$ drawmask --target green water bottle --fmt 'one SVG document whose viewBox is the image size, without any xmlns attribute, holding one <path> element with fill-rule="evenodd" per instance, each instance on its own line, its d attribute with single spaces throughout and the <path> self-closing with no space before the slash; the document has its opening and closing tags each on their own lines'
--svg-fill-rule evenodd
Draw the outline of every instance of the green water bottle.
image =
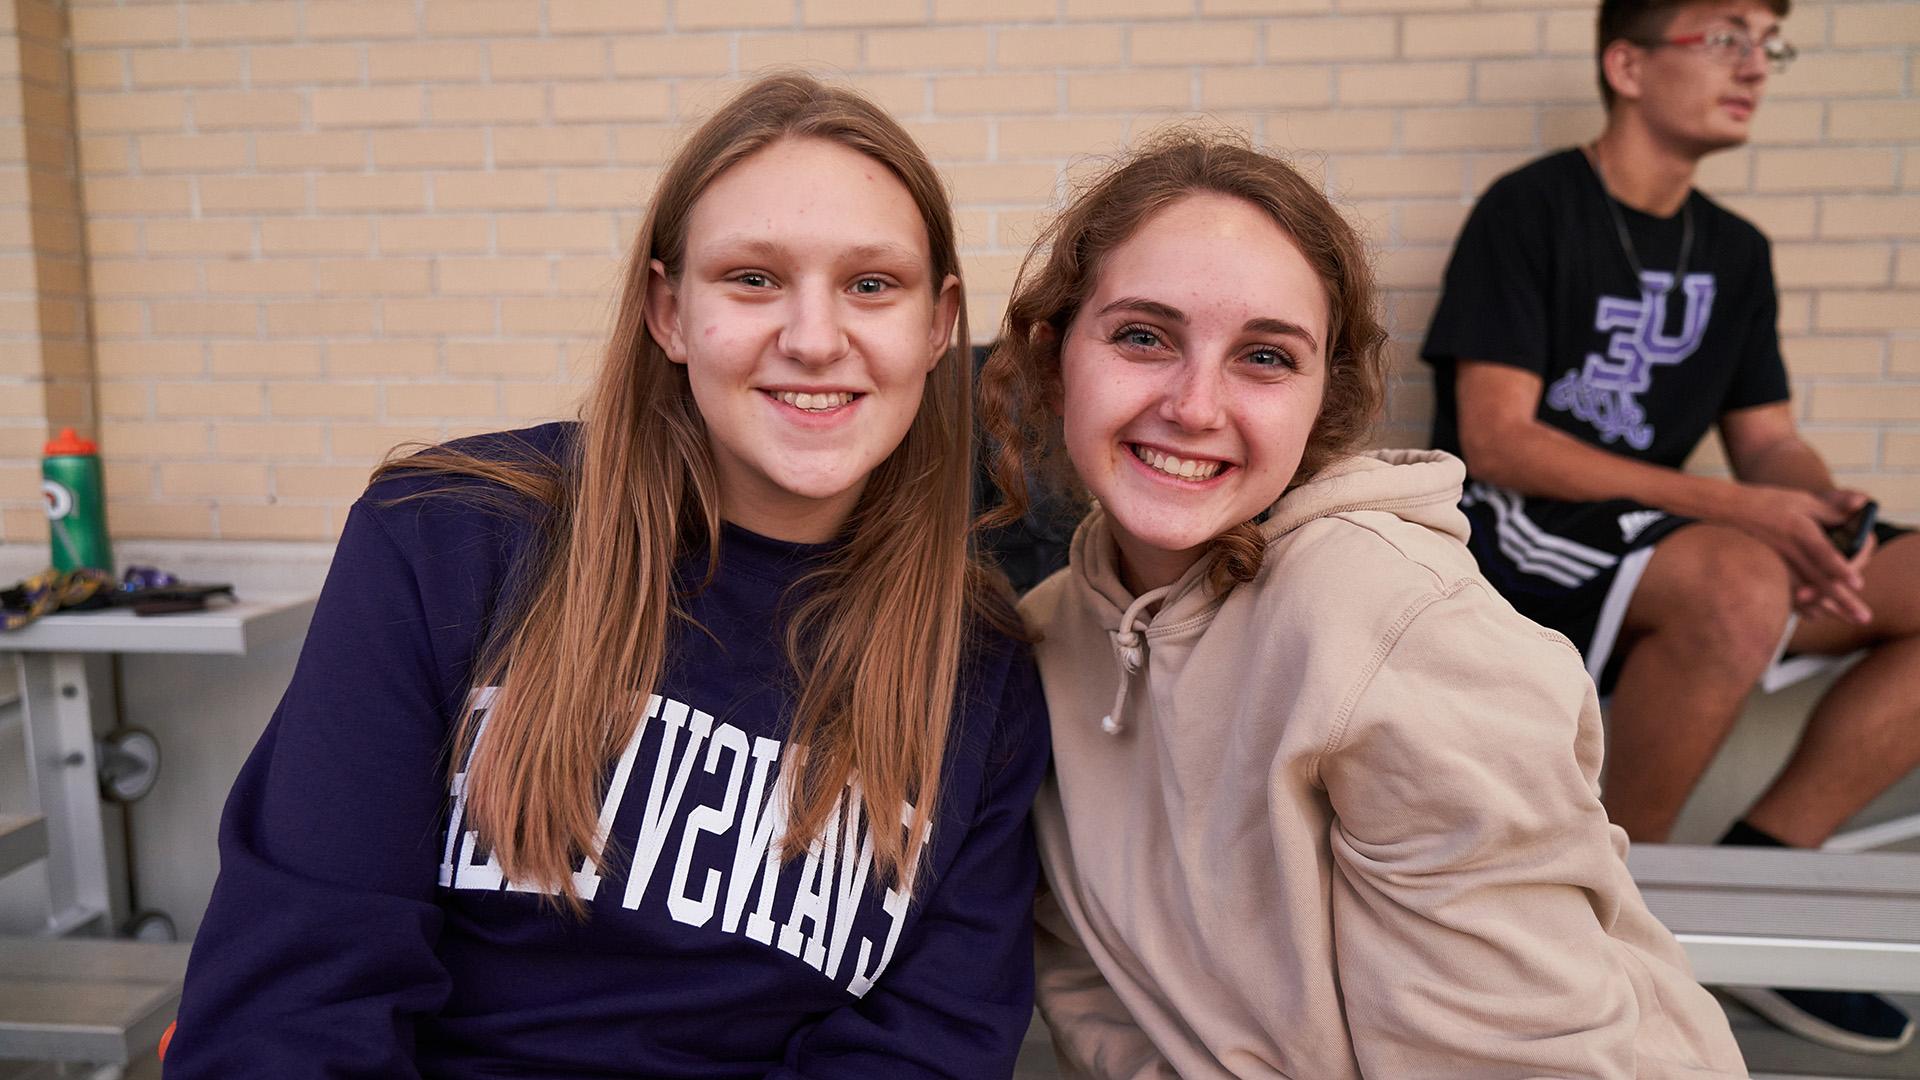
<svg viewBox="0 0 1920 1080">
<path fill-rule="evenodd" d="M 61 572 L 86 567 L 113 573 L 114 567 L 107 531 L 101 466 L 95 442 L 78 437 L 73 428 L 65 428 L 44 448 L 42 489 L 49 521 L 53 566 Z"/>
</svg>

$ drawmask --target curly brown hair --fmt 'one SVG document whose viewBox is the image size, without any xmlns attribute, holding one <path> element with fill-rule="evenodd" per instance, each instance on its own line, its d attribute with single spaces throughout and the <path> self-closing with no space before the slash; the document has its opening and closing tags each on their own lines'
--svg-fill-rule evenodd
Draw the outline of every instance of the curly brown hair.
<svg viewBox="0 0 1920 1080">
<path fill-rule="evenodd" d="M 1293 241 L 1321 279 L 1328 296 L 1327 384 L 1322 405 L 1289 490 L 1363 442 L 1384 399 L 1384 330 L 1375 311 L 1375 282 L 1364 241 L 1315 184 L 1279 157 L 1254 149 L 1242 136 L 1179 127 L 1162 133 L 1088 182 L 1041 234 L 1021 266 L 997 344 L 980 372 L 981 419 L 993 443 L 992 474 L 1005 502 L 982 519 L 989 526 L 1017 520 L 1030 506 L 1029 482 L 1037 482 L 1083 503 L 1086 495 L 1067 462 L 1057 407 L 1061 391 L 1060 348 L 1069 328 L 1093 292 L 1102 261 L 1154 215 L 1191 194 L 1215 193 L 1243 200 L 1266 212 Z M 1217 591 L 1252 579 L 1260 567 L 1263 546 L 1254 523 L 1248 521 L 1215 538 L 1210 579 Z"/>
</svg>

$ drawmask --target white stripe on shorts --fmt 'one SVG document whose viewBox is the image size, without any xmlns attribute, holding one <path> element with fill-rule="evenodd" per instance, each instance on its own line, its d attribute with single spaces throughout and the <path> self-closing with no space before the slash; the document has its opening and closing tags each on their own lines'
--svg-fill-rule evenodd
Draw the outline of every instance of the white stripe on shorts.
<svg viewBox="0 0 1920 1080">
<path fill-rule="evenodd" d="M 1545 578 L 1567 588 L 1576 588 L 1619 562 L 1615 556 L 1572 540 L 1545 532 L 1525 514 L 1520 498 L 1514 493 L 1476 482 L 1469 490 L 1469 499 L 1486 503 L 1494 510 L 1497 543 L 1502 553 L 1520 569 Z"/>
<path fill-rule="evenodd" d="M 1588 673 L 1598 686 L 1617 642 L 1627 607 L 1656 548 L 1649 546 L 1632 551 L 1624 558 L 1603 602 L 1592 638 L 1583 652 Z"/>
</svg>

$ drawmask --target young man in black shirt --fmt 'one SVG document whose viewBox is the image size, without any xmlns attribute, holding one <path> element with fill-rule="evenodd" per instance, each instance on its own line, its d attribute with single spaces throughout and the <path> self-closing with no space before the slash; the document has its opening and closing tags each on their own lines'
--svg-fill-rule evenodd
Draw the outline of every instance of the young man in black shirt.
<svg viewBox="0 0 1920 1080">
<path fill-rule="evenodd" d="M 1777 301 L 1768 241 L 1756 228 L 1690 187 L 1701 157 L 1745 142 L 1770 72 L 1783 70 L 1794 54 L 1780 34 L 1789 0 L 1603 0 L 1599 20 L 1600 81 L 1609 119 L 1595 142 L 1540 159 L 1496 181 L 1475 208 L 1456 246 L 1423 354 L 1434 367 L 1437 397 L 1434 445 L 1463 455 L 1471 476 L 1463 505 L 1473 524 L 1472 546 L 1487 576 L 1523 613 L 1572 637 L 1611 704 L 1606 809 L 1634 840 L 1661 841 L 1755 685 L 1782 653 L 1867 654 L 1822 699 L 1786 769 L 1725 840 L 1812 847 L 1920 761 L 1920 538 L 1885 526 L 1854 556 L 1845 553 L 1869 496 L 1836 486 L 1825 462 L 1797 433 L 1776 332 Z M 1912 1021 L 1885 999 L 1863 994 L 1757 991 L 1738 995 L 1781 1024 L 1825 1043 L 1863 1052 L 1891 1052 L 1912 1038 Z M 1737 480 L 1687 475 L 1680 468 L 1710 427 L 1718 427 Z"/>
</svg>

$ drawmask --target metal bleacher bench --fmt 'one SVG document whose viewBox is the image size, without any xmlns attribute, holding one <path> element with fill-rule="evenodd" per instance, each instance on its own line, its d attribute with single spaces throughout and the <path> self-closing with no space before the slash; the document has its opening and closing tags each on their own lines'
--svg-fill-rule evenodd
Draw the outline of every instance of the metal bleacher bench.
<svg viewBox="0 0 1920 1080">
<path fill-rule="evenodd" d="M 1630 849 L 1629 866 L 1653 914 L 1680 938 L 1699 981 L 1706 985 L 1768 986 L 1903 993 L 1920 993 L 1920 856 L 1909 854 L 1861 854 L 1757 848 L 1641 844 Z"/>
<path fill-rule="evenodd" d="M 0 938 L 0 1060 L 8 1059 L 112 1065 L 123 1065 L 151 1057 L 177 1008 L 190 945 L 90 939 L 46 939 Z"/>
<path fill-rule="evenodd" d="M 0 1059 L 122 1066 L 152 1054 L 178 1005 L 189 946 L 85 939 L 0 937 Z M 46 820 L 37 815 L 0 815 L 0 876 L 46 857 L 48 847 Z"/>
<path fill-rule="evenodd" d="M 108 869 L 122 860 L 109 846 L 99 799 L 109 776 L 100 766 L 120 718 L 106 656 L 122 654 L 244 656 L 263 646 L 300 638 L 314 607 L 313 595 L 267 593 L 204 611 L 151 619 L 123 610 L 53 614 L 0 637 L 0 709 L 18 712 L 34 813 L 0 818 L 0 878 L 34 861 L 43 864 L 49 914 L 46 925 L 31 936 L 0 936 L 0 1059 L 113 1067 L 150 1059 L 180 1000 L 189 946 L 103 938 L 133 921 Z"/>
</svg>

